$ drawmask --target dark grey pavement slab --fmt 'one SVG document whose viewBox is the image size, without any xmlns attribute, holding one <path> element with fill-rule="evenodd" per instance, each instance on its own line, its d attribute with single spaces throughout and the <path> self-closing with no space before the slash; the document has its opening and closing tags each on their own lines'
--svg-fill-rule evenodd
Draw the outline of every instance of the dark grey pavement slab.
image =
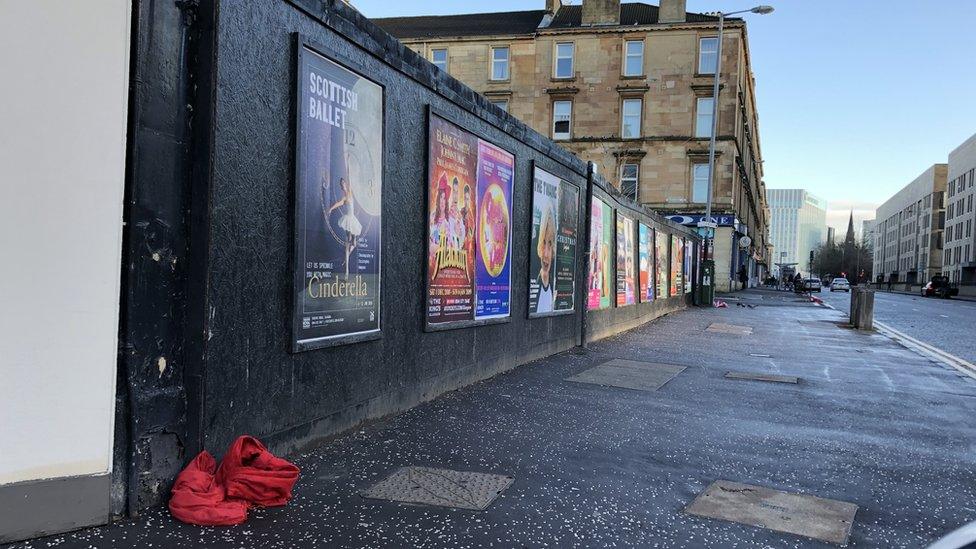
<svg viewBox="0 0 976 549">
<path fill-rule="evenodd" d="M 851 503 L 859 507 L 848 541 L 851 547 L 922 547 L 976 516 L 976 383 L 911 352 L 880 335 L 839 329 L 828 321 L 840 321 L 841 313 L 807 303 L 783 300 L 769 292 L 749 292 L 751 307 L 683 311 L 593 345 L 590 350 L 560 354 L 455 392 L 393 418 L 375 422 L 293 458 L 303 470 L 292 501 L 287 507 L 254 511 L 246 524 L 229 528 L 201 528 L 175 523 L 164 509 L 151 512 L 140 519 L 37 541 L 17 547 L 220 547 L 756 547 L 836 547 L 807 537 L 687 514 L 682 510 L 713 482 L 723 480 Z M 499 473 L 516 478 L 483 512 L 364 499 L 360 493 L 406 465 Z M 562 381 L 608 360 L 619 358 L 687 366 L 684 371 L 655 392 L 647 392 Z M 801 377 L 801 384 L 732 382 L 723 377 L 730 370 Z M 704 331 L 713 322 L 754 327 L 752 335 L 738 336 Z"/>
</svg>

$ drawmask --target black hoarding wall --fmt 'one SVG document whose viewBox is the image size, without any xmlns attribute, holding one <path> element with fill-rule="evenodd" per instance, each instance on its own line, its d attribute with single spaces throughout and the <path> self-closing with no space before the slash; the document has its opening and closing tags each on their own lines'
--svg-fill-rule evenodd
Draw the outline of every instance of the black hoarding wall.
<svg viewBox="0 0 976 549">
<path fill-rule="evenodd" d="M 638 298 L 633 305 L 620 306 L 615 304 L 605 308 L 588 310 L 585 329 L 587 341 L 602 339 L 633 328 L 654 319 L 692 304 L 693 293 L 679 293 L 678 297 L 657 296 L 651 301 L 643 302 Z M 599 176 L 594 176 L 593 196 L 608 205 L 614 210 L 615 216 L 622 215 L 629 217 L 637 224 L 644 224 L 657 233 L 692 239 L 696 244 L 700 240 L 687 228 L 637 206 L 622 196 Z M 616 265 L 617 255 L 617 246 L 611 246 L 610 265 Z"/>
<path fill-rule="evenodd" d="M 132 425 L 150 425 L 173 438 L 184 462 L 204 447 L 219 457 L 236 435 L 257 435 L 276 452 L 287 453 L 372 418 L 401 411 L 449 391 L 594 339 L 612 335 L 689 304 L 689 295 L 590 312 L 584 325 L 587 248 L 588 188 L 612 207 L 645 224 L 690 238 L 688 230 L 624 202 L 601 178 L 589 175 L 586 164 L 441 72 L 341 2 L 310 0 L 255 0 L 246 2 L 213 0 L 197 3 L 182 25 L 155 29 L 154 40 L 180 44 L 189 37 L 194 55 L 186 70 L 193 82 L 191 130 L 175 142 L 186 144 L 185 155 L 193 167 L 154 179 L 155 186 L 170 187 L 173 200 L 190 200 L 180 224 L 171 225 L 188 241 L 186 272 L 179 271 L 179 292 L 168 292 L 169 300 L 187 309 L 166 340 L 179 347 L 180 360 L 159 371 L 155 356 L 121 365 L 139 376 L 129 376 Z M 304 45 L 383 88 L 382 215 L 379 334 L 321 347 L 294 345 L 296 167 L 298 72 L 298 53 Z M 449 330 L 432 330 L 425 324 L 428 236 L 428 118 L 431 111 L 515 157 L 511 194 L 511 295 L 508 320 Z M 572 314 L 528 318 L 529 256 L 531 246 L 533 166 L 580 188 L 576 279 L 580 297 Z M 130 513 L 162 499 L 175 470 L 143 458 L 130 462 Z M 174 381 L 165 394 L 180 399 L 179 407 L 165 412 L 155 405 L 143 405 L 139 395 L 152 395 L 159 376 Z M 123 326 L 125 341 L 138 341 L 154 333 L 151 324 Z M 152 74 L 151 65 L 167 66 L 165 58 L 145 55 L 135 63 L 138 74 Z M 162 296 L 130 294 L 129 310 L 138 310 L 140 298 L 162 300 Z M 133 269 L 153 269 L 156 262 L 138 261 Z M 134 432 L 133 451 L 141 451 L 141 434 Z M 134 132 L 136 142 L 150 142 L 153 137 Z M 152 254 L 139 248 L 130 260 Z"/>
</svg>

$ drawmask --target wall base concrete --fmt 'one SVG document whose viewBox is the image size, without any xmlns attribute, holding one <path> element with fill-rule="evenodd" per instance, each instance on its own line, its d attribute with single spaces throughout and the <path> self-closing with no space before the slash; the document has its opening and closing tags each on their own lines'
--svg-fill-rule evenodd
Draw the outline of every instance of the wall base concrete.
<svg viewBox="0 0 976 549">
<path fill-rule="evenodd" d="M 31 481 L 0 486 L 0 543 L 6 543 L 103 524 L 109 522 L 111 477 L 108 473 L 103 475 L 70 477 Z"/>
<path fill-rule="evenodd" d="M 498 356 L 484 359 L 468 366 L 452 370 L 417 382 L 409 386 L 397 388 L 374 397 L 351 405 L 315 420 L 264 436 L 263 440 L 272 452 L 286 454 L 306 449 L 321 444 L 323 440 L 358 426 L 364 422 L 398 414 L 450 392 L 506 372 L 533 361 L 574 348 L 578 342 L 572 337 L 540 344 L 519 355 L 514 363 L 509 356 Z"/>
</svg>

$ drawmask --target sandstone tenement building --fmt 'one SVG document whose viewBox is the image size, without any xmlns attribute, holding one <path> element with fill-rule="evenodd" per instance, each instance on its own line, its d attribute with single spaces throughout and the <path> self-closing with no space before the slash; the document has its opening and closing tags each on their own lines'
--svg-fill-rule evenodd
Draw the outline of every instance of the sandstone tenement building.
<svg viewBox="0 0 976 549">
<path fill-rule="evenodd" d="M 560 142 L 583 159 L 596 162 L 600 171 L 638 202 L 691 226 L 704 214 L 708 173 L 708 145 L 712 123 L 712 96 L 717 57 L 717 17 L 685 12 L 685 0 L 661 0 L 660 6 L 605 0 L 583 0 L 582 5 L 564 5 L 558 0 L 546 0 L 543 9 L 517 12 L 387 18 L 374 21 L 415 51 L 529 125 Z M 719 224 L 714 249 L 717 290 L 737 288 L 737 272 L 745 266 L 754 283 L 770 271 L 772 250 L 768 235 L 770 216 L 765 197 L 755 93 L 745 21 L 735 18 L 725 20 L 713 212 Z"/>
</svg>

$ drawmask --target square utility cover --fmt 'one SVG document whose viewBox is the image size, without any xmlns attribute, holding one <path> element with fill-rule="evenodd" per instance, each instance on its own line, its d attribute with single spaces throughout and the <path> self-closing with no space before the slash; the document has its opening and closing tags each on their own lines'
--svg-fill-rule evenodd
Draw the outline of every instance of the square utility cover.
<svg viewBox="0 0 976 549">
<path fill-rule="evenodd" d="M 709 325 L 706 331 L 716 333 L 724 333 L 742 335 L 751 335 L 754 329 L 750 326 L 744 326 L 721 323 L 714 323 Z"/>
<path fill-rule="evenodd" d="M 360 493 L 365 498 L 475 510 L 485 510 L 497 496 L 514 482 L 514 477 L 503 475 L 411 466 L 401 468 L 382 481 Z"/>
<path fill-rule="evenodd" d="M 656 391 L 687 368 L 684 366 L 636 361 L 621 359 L 615 359 L 565 379 L 569 381 L 645 391 Z"/>
<path fill-rule="evenodd" d="M 714 482 L 685 509 L 686 513 L 699 516 L 724 520 L 812 538 L 841 545 L 847 543 L 857 509 L 855 504 L 812 496 L 785 492 L 722 480 Z"/>
</svg>

